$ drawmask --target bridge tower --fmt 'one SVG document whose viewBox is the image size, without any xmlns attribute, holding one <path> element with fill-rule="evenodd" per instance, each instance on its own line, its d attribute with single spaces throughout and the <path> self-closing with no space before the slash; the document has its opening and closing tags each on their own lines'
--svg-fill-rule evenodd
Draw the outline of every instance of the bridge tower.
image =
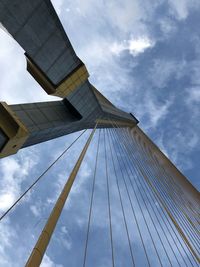
<svg viewBox="0 0 200 267">
<path fill-rule="evenodd" d="M 198 219 L 199 193 L 186 178 L 169 160 L 138 126 L 138 120 L 131 114 L 117 108 L 96 89 L 88 80 L 89 74 L 85 65 L 76 54 L 54 9 L 50 0 L 0 0 L 0 27 L 10 35 L 24 50 L 27 63 L 27 70 L 49 95 L 60 97 L 62 100 L 56 101 L 10 105 L 4 102 L 0 102 L 0 158 L 14 154 L 26 147 L 85 129 L 93 129 L 91 134 L 60 196 L 26 266 L 39 266 L 54 229 L 80 166 L 96 128 L 110 128 L 115 135 L 115 141 L 119 144 L 121 151 L 126 151 L 126 156 L 136 167 L 137 172 L 152 192 L 170 220 L 197 264 L 199 260 L 197 239 L 199 232 L 197 225 Z M 190 229 L 190 233 L 186 232 Z"/>
</svg>

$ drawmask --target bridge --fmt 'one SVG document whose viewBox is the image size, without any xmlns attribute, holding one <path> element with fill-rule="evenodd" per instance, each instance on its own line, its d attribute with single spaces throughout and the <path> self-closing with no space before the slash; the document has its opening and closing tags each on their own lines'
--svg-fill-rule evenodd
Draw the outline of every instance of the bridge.
<svg viewBox="0 0 200 267">
<path fill-rule="evenodd" d="M 112 104 L 89 80 L 89 74 L 85 65 L 76 54 L 50 0 L 22 1 L 17 0 L 11 1 L 5 0 L 0 2 L 0 16 L 1 28 L 14 38 L 20 46 L 24 49 L 27 62 L 27 70 L 45 91 L 49 95 L 60 97 L 60 101 L 55 101 L 9 105 L 4 102 L 0 102 L 0 157 L 2 158 L 15 154 L 21 149 L 62 136 L 81 131 L 80 135 L 44 170 L 0 218 L 2 222 L 30 192 L 37 189 L 45 176 L 65 154 L 70 153 L 71 147 L 87 134 L 87 139 L 51 212 L 46 221 L 35 245 L 30 252 L 30 258 L 24 260 L 26 266 L 39 266 L 42 260 L 61 215 L 75 183 L 81 166 L 90 147 L 93 146 L 93 174 L 88 188 L 86 220 L 86 224 L 80 238 L 76 240 L 80 251 L 78 266 L 101 266 L 94 262 L 100 262 L 106 255 L 107 261 L 103 266 L 124 266 L 123 261 L 130 266 L 199 266 L 199 193 L 185 177 L 138 126 L 139 122 L 133 114 L 121 110 Z M 94 219 L 100 214 L 99 220 L 103 222 L 103 226 L 93 228 Z M 101 244 L 102 252 L 96 251 L 97 242 Z M 71 266 L 70 261 L 66 260 L 66 266 Z M 121 243 L 121 234 L 126 241 Z"/>
</svg>

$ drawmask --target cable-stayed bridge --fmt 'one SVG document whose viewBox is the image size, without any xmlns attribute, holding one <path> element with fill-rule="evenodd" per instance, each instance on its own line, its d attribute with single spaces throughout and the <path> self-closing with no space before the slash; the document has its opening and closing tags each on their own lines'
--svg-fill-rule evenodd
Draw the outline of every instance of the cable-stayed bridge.
<svg viewBox="0 0 200 267">
<path fill-rule="evenodd" d="M 50 1 L 21 1 L 17 0 L 13 1 L 0 1 L 0 20 L 2 29 L 9 33 L 19 44 L 24 49 L 27 62 L 27 70 L 48 94 L 60 97 L 61 101 L 46 102 L 11 105 L 1 102 L 0 109 L 0 158 L 15 154 L 20 149 L 85 129 L 92 129 L 84 146 L 64 186 L 46 223 L 25 266 L 39 266 L 49 243 L 70 192 L 89 147 L 94 144 L 94 162 L 92 178 L 89 185 L 88 206 L 86 214 L 86 226 L 78 243 L 80 242 L 79 261 L 76 266 L 133 266 L 199 266 L 199 193 L 138 126 L 138 121 L 131 113 L 127 113 L 117 108 L 98 91 L 88 80 L 89 74 L 84 64 L 77 56 Z M 2 221 L 30 191 L 37 188 L 47 172 L 63 157 L 65 153 L 70 153 L 70 148 L 85 132 L 59 155 L 13 204 L 1 217 Z M 94 227 L 94 221 L 99 212 L 104 227 Z M 101 238 L 97 237 L 97 231 L 101 230 Z M 98 251 L 97 244 L 101 244 L 102 251 Z M 65 266 L 71 266 L 67 258 Z"/>
</svg>

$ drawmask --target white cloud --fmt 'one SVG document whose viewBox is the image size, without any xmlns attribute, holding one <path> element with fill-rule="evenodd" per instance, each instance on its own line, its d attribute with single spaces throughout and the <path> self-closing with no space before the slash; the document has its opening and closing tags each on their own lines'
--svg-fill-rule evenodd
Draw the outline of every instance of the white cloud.
<svg viewBox="0 0 200 267">
<path fill-rule="evenodd" d="M 140 53 L 144 53 L 146 49 L 151 48 L 154 46 L 154 42 L 147 37 L 145 36 L 141 36 L 137 38 L 131 38 L 131 39 L 127 41 L 123 41 L 123 43 L 119 43 L 115 42 L 111 45 L 110 50 L 113 54 L 119 55 L 122 52 L 126 50 L 132 55 L 135 56 L 139 55 Z"/>
<path fill-rule="evenodd" d="M 14 39 L 0 28 L 0 71 L 1 75 L 0 94 L 0 101 L 5 101 L 9 104 L 43 101 L 54 100 L 58 98 L 47 95 L 41 87 L 32 77 L 26 70 L 26 61 L 23 50 Z"/>
<path fill-rule="evenodd" d="M 15 199 L 15 195 L 11 192 L 4 192 L 6 193 L 1 192 L 0 199 L 0 211 L 4 211 L 8 208 L 13 204 Z"/>
<path fill-rule="evenodd" d="M 192 104 L 197 103 L 197 105 L 200 101 L 200 86 L 196 86 L 194 87 L 188 88 L 186 91 L 188 95 L 188 97 L 186 101 L 187 103 Z"/>
<path fill-rule="evenodd" d="M 158 123 L 161 119 L 164 119 L 167 114 L 168 114 L 170 106 L 172 105 L 173 101 L 174 100 L 168 100 L 163 104 L 156 104 L 153 98 L 148 98 L 147 96 L 148 99 L 145 104 L 145 108 L 146 108 L 148 113 L 149 119 L 151 122 L 151 124 L 149 124 L 153 127 L 156 127 Z"/>
<path fill-rule="evenodd" d="M 176 1 L 172 0 L 169 0 L 169 4 L 170 4 L 172 10 L 171 11 L 177 18 L 181 20 L 182 19 L 183 19 L 187 18 L 188 14 L 188 1 L 186 0 L 174 0 Z"/>
<path fill-rule="evenodd" d="M 77 20 L 85 19 L 89 17 L 97 24 L 105 23 L 109 23 L 109 25 L 113 25 L 113 27 L 116 27 L 119 31 L 127 33 L 134 24 L 138 24 L 138 28 L 137 33 L 141 28 L 139 20 L 143 17 L 144 19 L 144 9 L 138 0 L 136 1 L 127 0 L 122 2 L 113 0 L 105 2 L 99 1 L 94 2 L 93 0 L 89 0 L 83 1 L 79 0 L 75 0 L 67 3 L 67 8 L 76 16 Z M 56 0 L 53 1 L 56 7 Z M 98 15 L 101 14 L 101 16 Z M 62 16 L 62 11 L 61 14 Z"/>
<path fill-rule="evenodd" d="M 0 246 L 0 267 L 12 267 L 10 266 L 15 267 L 24 266 L 24 260 L 26 260 L 27 254 L 28 253 L 27 248 L 29 246 L 28 242 L 26 243 L 28 246 L 23 246 L 23 242 L 21 239 L 25 239 L 29 240 L 27 238 L 23 236 L 23 232 L 21 228 L 20 233 L 20 235 L 16 226 L 11 220 L 12 219 L 4 218 L 2 222 L 1 220 L 0 227 L 0 241 L 1 239 Z M 24 223 L 23 226 L 24 228 Z"/>
<path fill-rule="evenodd" d="M 65 234 L 68 234 L 68 230 L 67 230 L 66 226 L 62 226 L 61 228 L 61 232 Z"/>
<path fill-rule="evenodd" d="M 110 50 L 113 54 L 118 55 L 123 51 L 128 49 L 128 47 L 126 41 L 125 39 L 123 43 L 114 42 L 112 45 L 111 43 Z"/>
<path fill-rule="evenodd" d="M 191 129 L 191 130 L 183 134 L 181 131 L 172 132 L 167 134 L 170 134 L 170 138 L 165 139 L 165 133 L 163 132 L 157 137 L 156 142 L 156 143 L 160 149 L 164 152 L 166 156 L 170 158 L 177 167 L 184 171 L 192 168 L 193 164 L 192 160 L 188 156 L 195 148 L 199 146 L 200 139 L 199 138 L 198 134 Z"/>
<path fill-rule="evenodd" d="M 200 57 L 199 55 L 199 59 L 198 59 L 191 64 L 190 66 L 191 80 L 194 86 L 198 86 L 196 85 L 200 86 L 200 77 L 199 73 L 200 65 Z M 200 45 L 200 42 L 199 43 Z M 200 51 L 199 52 L 200 54 Z"/>
<path fill-rule="evenodd" d="M 175 22 L 171 18 L 167 17 L 168 18 L 164 17 L 163 19 L 163 17 L 159 20 L 160 28 L 165 38 L 169 38 L 172 34 L 175 34 L 177 30 L 177 26 Z"/>
<path fill-rule="evenodd" d="M 191 150 L 192 150 L 198 145 L 199 141 L 199 136 L 194 132 L 192 133 L 191 133 L 190 137 L 187 143 L 187 147 Z"/>
<path fill-rule="evenodd" d="M 4 247 L 1 243 L 0 246 L 0 253 L 5 253 L 5 248 L 7 247 L 11 247 L 12 245 L 10 238 L 12 238 L 14 236 L 13 231 L 10 231 L 10 221 L 7 219 L 5 219 L 5 220 L 1 222 L 0 233 L 0 240 L 3 240 L 4 242 Z"/>
<path fill-rule="evenodd" d="M 174 97 L 172 97 L 168 99 L 161 103 L 155 97 L 155 96 L 147 92 L 142 100 L 142 105 L 138 106 L 137 109 L 137 113 L 138 117 L 142 120 L 144 120 L 145 117 L 145 124 L 142 125 L 143 129 L 145 129 L 147 131 L 154 128 L 155 129 L 160 121 L 166 119 L 164 118 L 168 115 L 170 108 L 172 105 L 174 101 Z"/>
<path fill-rule="evenodd" d="M 43 267 L 63 267 L 63 265 L 59 264 L 57 264 L 51 260 L 51 258 L 46 254 L 45 254 L 42 262 L 40 266 Z"/>
<path fill-rule="evenodd" d="M 193 164 L 192 160 L 188 157 L 188 155 L 195 147 L 198 143 L 199 139 L 197 135 L 191 131 L 183 134 L 182 132 L 176 132 L 173 136 L 171 133 L 171 138 L 166 143 L 167 151 L 169 151 L 170 159 L 174 162 L 176 166 L 182 170 L 187 170 L 192 168 Z"/>
<path fill-rule="evenodd" d="M 159 88 L 163 88 L 167 86 L 168 81 L 172 79 L 174 77 L 175 79 L 179 79 L 184 76 L 187 69 L 187 64 L 184 60 L 180 62 L 180 61 L 173 60 L 169 59 L 162 58 L 154 60 L 154 61 L 153 65 L 149 72 L 148 76 L 151 81 L 152 82 L 154 87 Z"/>
<path fill-rule="evenodd" d="M 58 231 L 56 236 L 54 236 L 54 238 L 57 242 L 59 246 L 64 247 L 68 250 L 70 250 L 72 247 L 72 242 L 71 237 L 68 230 L 67 230 L 66 226 L 61 226 L 60 230 Z"/>
<path fill-rule="evenodd" d="M 10 206 L 14 201 L 20 195 L 21 191 L 21 185 L 28 175 L 32 169 L 37 163 L 38 159 L 36 155 L 33 152 L 33 150 L 24 150 L 16 157 L 8 157 L 0 160 L 1 178 L 0 183 L 1 187 L 0 192 L 0 200 L 1 198 L 0 205 L 0 211 L 2 212 L 9 208 Z"/>
<path fill-rule="evenodd" d="M 35 205 L 31 205 L 30 208 L 31 211 L 34 215 L 36 217 L 40 216 L 40 209 Z"/>
<path fill-rule="evenodd" d="M 190 10 L 194 10 L 200 7 L 200 3 L 199 0 L 168 0 L 171 10 L 171 12 L 177 19 L 182 20 L 186 19 L 188 17 Z"/>
<path fill-rule="evenodd" d="M 12 242 L 10 241 L 14 238 L 15 234 L 13 230 L 10 226 L 10 221 L 6 219 L 5 220 L 1 222 L 0 233 L 0 240 L 4 242 L 0 242 L 0 266 L 11 266 L 10 263 L 10 258 L 8 254 L 7 253 L 8 249 L 12 247 Z"/>
<path fill-rule="evenodd" d="M 145 37 L 140 37 L 136 39 L 133 39 L 129 41 L 129 49 L 130 55 L 131 53 L 134 57 L 135 56 L 139 54 L 144 52 L 145 50 L 154 46 L 154 42 L 152 41 L 148 38 L 144 36 Z"/>
<path fill-rule="evenodd" d="M 127 0 L 122 2 L 112 1 L 108 1 L 105 7 L 106 7 L 106 14 L 110 24 L 118 28 L 121 32 L 125 33 L 130 32 L 131 28 L 133 33 L 137 33 L 142 32 L 143 34 L 144 28 L 140 20 L 145 17 L 145 11 L 143 7 L 140 3 L 140 1 L 133 1 Z"/>
</svg>

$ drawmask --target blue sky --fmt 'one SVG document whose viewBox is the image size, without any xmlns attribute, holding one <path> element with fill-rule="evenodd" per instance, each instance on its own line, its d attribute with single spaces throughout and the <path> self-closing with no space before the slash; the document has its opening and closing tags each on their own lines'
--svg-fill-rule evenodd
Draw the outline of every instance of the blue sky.
<svg viewBox="0 0 200 267">
<path fill-rule="evenodd" d="M 140 121 L 139 125 L 177 166 L 199 191 L 200 187 L 199 172 L 200 128 L 199 120 L 200 114 L 200 78 L 199 74 L 200 64 L 200 2 L 196 0 L 158 0 L 154 1 L 146 0 L 142 1 L 136 0 L 111 0 L 107 1 L 77 0 L 72 1 L 56 0 L 52 1 L 76 52 L 86 65 L 90 74 L 90 81 L 107 97 L 117 106 L 128 112 L 132 112 Z M 6 219 L 0 224 L 0 266 L 23 266 L 23 265 L 41 230 L 57 196 L 81 150 L 81 145 L 72 148 L 71 154 L 66 156 L 45 178 L 37 189 L 27 196 L 23 203 Z M 81 259 L 81 249 L 84 242 L 84 231 L 86 226 L 89 188 L 94 166 L 93 161 L 97 135 L 82 165 L 79 176 L 43 262 L 42 267 L 60 267 L 65 266 L 66 259 L 70 262 L 69 266 L 78 266 Z M 0 183 L 0 212 L 5 211 L 13 201 L 75 137 L 77 133 L 22 150 L 16 155 L 1 160 L 0 165 L 1 178 Z M 50 101 L 54 98 L 47 95 L 26 71 L 26 63 L 23 51 L 5 32 L 0 31 L 0 71 L 1 75 L 0 92 L 0 100 L 10 104 L 41 101 Z M 102 198 L 103 182 L 99 178 L 96 202 L 100 207 L 94 217 L 93 227 L 96 231 L 96 236 L 91 244 L 98 255 L 99 248 L 105 248 L 101 252 L 102 262 L 98 262 L 95 266 L 109 266 L 109 254 L 106 248 L 106 237 L 102 238 L 104 246 L 96 245 L 98 239 L 105 231 L 104 211 Z M 118 237 L 122 244 L 119 255 L 119 262 L 125 258 L 124 266 L 129 266 L 125 240 L 119 235 Z M 124 233 L 122 229 L 116 222 L 114 231 Z M 116 212 L 114 216 L 117 223 L 120 215 Z M 82 145 L 86 135 L 78 142 Z M 99 176 L 103 175 L 100 167 Z M 81 243 L 77 246 L 77 240 Z"/>
</svg>

